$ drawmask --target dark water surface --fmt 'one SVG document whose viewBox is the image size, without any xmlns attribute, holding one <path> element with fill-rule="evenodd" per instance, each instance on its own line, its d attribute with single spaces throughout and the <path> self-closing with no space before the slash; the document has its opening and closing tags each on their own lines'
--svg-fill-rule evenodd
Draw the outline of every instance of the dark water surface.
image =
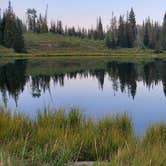
<svg viewBox="0 0 166 166">
<path fill-rule="evenodd" d="M 114 61 L 106 63 L 103 67 L 94 69 L 81 69 L 70 71 L 64 71 L 59 73 L 55 72 L 50 74 L 40 72 L 40 64 L 37 68 L 39 73 L 34 74 L 33 69 L 37 66 L 30 67 L 28 60 L 18 60 L 14 62 L 0 65 L 0 104 L 13 110 L 25 113 L 31 116 L 35 116 L 38 110 L 43 110 L 47 107 L 54 108 L 64 108 L 68 109 L 72 107 L 77 107 L 88 116 L 96 118 L 110 114 L 122 113 L 127 112 L 132 118 L 137 132 L 141 133 L 146 129 L 148 125 L 160 122 L 166 122 L 166 62 L 164 61 L 158 60 L 140 64 L 116 62 Z M 56 71 L 57 66 L 52 66 L 50 70 L 53 69 Z M 28 68 L 32 68 L 30 72 Z"/>
</svg>

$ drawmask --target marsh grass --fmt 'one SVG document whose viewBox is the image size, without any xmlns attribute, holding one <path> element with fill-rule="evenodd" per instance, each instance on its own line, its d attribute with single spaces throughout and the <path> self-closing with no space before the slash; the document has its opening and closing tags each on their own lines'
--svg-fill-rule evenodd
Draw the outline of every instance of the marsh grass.
<svg viewBox="0 0 166 166">
<path fill-rule="evenodd" d="M 0 110 L 0 141 L 1 145 L 0 150 L 0 165 L 52 165 L 61 166 L 67 164 L 65 163 L 80 161 L 106 161 L 110 163 L 107 165 L 153 165 L 157 164 L 161 165 L 166 162 L 166 158 L 165 154 L 166 150 L 166 124 L 161 124 L 149 127 L 143 138 L 139 138 L 135 135 L 131 118 L 127 114 L 104 117 L 98 120 L 95 120 L 91 118 L 87 118 L 77 109 L 72 109 L 68 112 L 62 109 L 57 111 L 45 110 L 44 113 L 39 113 L 35 120 L 33 120 L 26 116 L 16 113 L 12 113 L 2 108 Z"/>
</svg>

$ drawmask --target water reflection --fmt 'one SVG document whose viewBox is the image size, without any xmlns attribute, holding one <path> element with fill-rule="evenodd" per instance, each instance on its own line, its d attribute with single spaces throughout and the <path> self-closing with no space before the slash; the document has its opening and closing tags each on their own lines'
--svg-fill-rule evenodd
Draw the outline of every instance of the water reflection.
<svg viewBox="0 0 166 166">
<path fill-rule="evenodd" d="M 5 106 L 7 106 L 7 100 L 8 102 L 7 93 L 14 98 L 16 105 L 17 105 L 18 98 L 20 94 L 20 93 L 24 91 L 24 87 L 27 81 L 28 81 L 28 77 L 26 75 L 26 69 L 27 61 L 25 60 L 18 60 L 14 62 L 16 63 L 10 63 L 0 67 L 0 90 L 2 94 L 2 98 Z"/>
<path fill-rule="evenodd" d="M 123 92 L 127 91 L 129 95 L 130 97 L 130 95 L 134 98 L 136 94 L 136 90 L 137 86 L 138 76 L 137 65 L 136 65 L 132 63 L 125 63 L 111 62 L 107 64 L 107 69 L 109 69 L 109 71 L 108 73 L 110 78 L 113 83 L 113 89 L 116 91 L 118 91 L 119 87 L 122 93 Z M 119 79 L 119 83 L 118 85 L 118 81 Z"/>
<path fill-rule="evenodd" d="M 137 90 L 137 85 L 139 81 L 143 81 L 144 85 L 150 89 L 157 85 L 161 81 L 163 85 L 163 91 L 166 96 L 166 61 L 154 61 L 144 64 L 124 63 L 115 61 L 107 63 L 105 67 L 101 69 L 88 70 L 80 70 L 71 72 L 67 72 L 64 74 L 41 75 L 39 74 L 34 76 L 28 75 L 26 73 L 28 61 L 26 60 L 17 60 L 13 63 L 11 63 L 1 66 L 0 67 L 0 89 L 2 97 L 3 102 L 6 107 L 10 96 L 15 100 L 16 107 L 17 105 L 20 94 L 24 91 L 24 88 L 27 84 L 30 85 L 31 91 L 31 96 L 34 98 L 40 98 L 41 94 L 47 91 L 51 91 L 50 84 L 52 80 L 55 88 L 58 83 L 62 88 L 65 84 L 65 77 L 68 80 L 73 79 L 77 80 L 81 78 L 94 78 L 98 80 L 99 90 L 103 91 L 106 76 L 107 74 L 111 84 L 115 95 L 119 90 L 123 93 L 127 93 L 130 98 L 131 95 L 134 100 Z"/>
</svg>

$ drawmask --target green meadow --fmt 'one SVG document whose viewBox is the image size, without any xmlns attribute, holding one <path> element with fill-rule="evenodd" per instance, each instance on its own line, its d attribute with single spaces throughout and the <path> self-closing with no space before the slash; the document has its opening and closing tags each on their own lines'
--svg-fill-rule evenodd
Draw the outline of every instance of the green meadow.
<svg viewBox="0 0 166 166">
<path fill-rule="evenodd" d="M 80 59 L 87 57 L 95 59 L 99 57 L 106 58 L 108 57 L 113 59 L 125 61 L 138 61 L 149 60 L 154 58 L 158 58 L 165 59 L 166 55 L 166 53 L 164 52 L 159 54 L 155 54 L 152 49 L 143 49 L 135 47 L 136 48 L 125 48 L 109 49 L 105 46 L 104 41 L 98 40 L 89 39 L 85 38 L 83 39 L 76 37 L 67 36 L 49 33 L 39 34 L 30 33 L 26 33 L 24 34 L 25 44 L 27 49 L 27 53 L 19 53 L 21 54 L 16 53 L 11 49 L 6 48 L 2 46 L 0 46 L 0 57 L 3 58 L 15 58 L 13 59 L 20 58 L 45 58 L 43 57 L 57 58 L 61 57 L 62 58 L 75 58 Z"/>
</svg>

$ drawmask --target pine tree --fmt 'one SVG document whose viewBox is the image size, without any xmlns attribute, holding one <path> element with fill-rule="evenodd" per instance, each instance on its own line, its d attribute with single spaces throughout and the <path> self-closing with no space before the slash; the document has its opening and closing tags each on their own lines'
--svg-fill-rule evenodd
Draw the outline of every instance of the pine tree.
<svg viewBox="0 0 166 166">
<path fill-rule="evenodd" d="M 51 25 L 50 32 L 55 33 L 56 31 L 56 26 L 54 22 L 51 22 Z"/>
<path fill-rule="evenodd" d="M 165 13 L 162 26 L 162 47 L 165 51 L 166 49 L 166 13 Z"/>
<path fill-rule="evenodd" d="M 0 44 L 2 44 L 3 40 L 3 29 L 2 22 L 1 9 L 0 10 Z"/>
<path fill-rule="evenodd" d="M 156 21 L 155 26 L 155 48 L 154 46 L 155 50 L 155 53 L 161 53 L 162 52 L 161 49 L 161 39 L 160 41 L 161 35 L 160 37 L 161 31 L 158 23 Z"/>
<path fill-rule="evenodd" d="M 20 53 L 26 52 L 25 47 L 23 34 L 22 29 L 22 23 L 17 17 L 15 24 L 14 31 L 15 29 L 14 36 L 13 47 L 15 52 Z"/>
<path fill-rule="evenodd" d="M 8 9 L 4 12 L 3 17 L 1 21 L 0 27 L 1 35 L 1 44 L 9 48 L 15 48 L 13 49 L 17 52 L 25 52 L 24 37 L 23 39 L 22 23 L 19 18 L 16 17 L 13 11 L 10 0 L 9 2 Z"/>
<path fill-rule="evenodd" d="M 112 41 L 111 33 L 109 31 L 106 35 L 105 40 L 105 44 L 108 48 L 112 48 L 112 44 L 111 39 Z"/>
<path fill-rule="evenodd" d="M 35 30 L 36 28 L 35 32 L 40 33 L 47 33 L 48 32 L 48 28 L 46 18 L 44 17 L 40 14 L 38 18 L 37 19 L 36 23 L 35 23 L 36 25 Z"/>
<path fill-rule="evenodd" d="M 131 47 L 133 47 L 135 43 L 137 33 L 136 22 L 135 14 L 133 9 L 132 7 L 129 15 L 129 21 L 131 28 L 131 33 L 130 31 L 131 35 L 130 33 L 131 39 Z"/>
<path fill-rule="evenodd" d="M 3 18 L 3 29 L 4 27 L 3 32 L 3 43 L 5 46 L 10 48 L 11 47 L 12 47 L 13 42 L 14 38 L 14 34 L 13 32 L 14 32 L 15 16 L 13 12 L 12 5 L 11 7 L 11 2 L 9 1 L 8 9 L 5 12 Z"/>
<path fill-rule="evenodd" d="M 124 47 L 125 45 L 125 24 L 123 16 L 120 16 L 119 19 L 118 35 L 118 44 L 120 47 Z"/>
<path fill-rule="evenodd" d="M 99 19 L 97 21 L 97 31 L 96 29 L 97 33 L 97 39 L 101 40 L 105 39 L 104 38 L 103 25 L 102 24 L 101 17 L 99 17 Z"/>
<path fill-rule="evenodd" d="M 154 49 L 156 44 L 156 38 L 157 30 L 157 26 L 158 26 L 156 22 L 154 24 L 152 20 L 151 22 L 149 18 L 148 25 L 148 27 L 149 31 L 148 29 L 149 33 L 149 46 L 148 47 L 152 49 Z"/>
<path fill-rule="evenodd" d="M 36 26 L 36 31 L 37 33 L 41 33 L 41 13 L 39 16 L 39 19 L 37 19 Z"/>
<path fill-rule="evenodd" d="M 6 13 L 3 13 L 3 17 L 1 18 L 0 27 L 0 44 L 4 45 L 4 36 L 6 21 Z"/>
<path fill-rule="evenodd" d="M 62 24 L 62 21 L 58 20 L 57 23 L 56 32 L 59 34 L 63 34 L 64 32 Z"/>
<path fill-rule="evenodd" d="M 28 30 L 31 32 L 36 32 L 37 31 L 36 26 L 37 11 L 34 9 L 27 9 L 27 13 L 26 11 L 27 16 Z"/>
<path fill-rule="evenodd" d="M 146 21 L 145 26 L 144 34 L 143 41 L 144 44 L 147 48 L 149 45 L 150 39 L 149 38 L 149 34 L 148 23 Z"/>
<path fill-rule="evenodd" d="M 112 12 L 111 26 L 110 28 L 111 38 L 111 48 L 116 48 L 118 39 L 117 32 L 118 31 L 117 28 L 117 22 L 116 18 Z"/>
<path fill-rule="evenodd" d="M 65 27 L 64 34 L 67 35 L 68 35 L 68 29 L 66 25 Z"/>
<path fill-rule="evenodd" d="M 130 22 L 128 12 L 127 13 L 126 21 L 125 30 L 125 37 L 126 43 L 125 41 L 125 46 L 129 48 L 133 47 L 133 37 L 132 30 L 132 26 Z"/>
</svg>

